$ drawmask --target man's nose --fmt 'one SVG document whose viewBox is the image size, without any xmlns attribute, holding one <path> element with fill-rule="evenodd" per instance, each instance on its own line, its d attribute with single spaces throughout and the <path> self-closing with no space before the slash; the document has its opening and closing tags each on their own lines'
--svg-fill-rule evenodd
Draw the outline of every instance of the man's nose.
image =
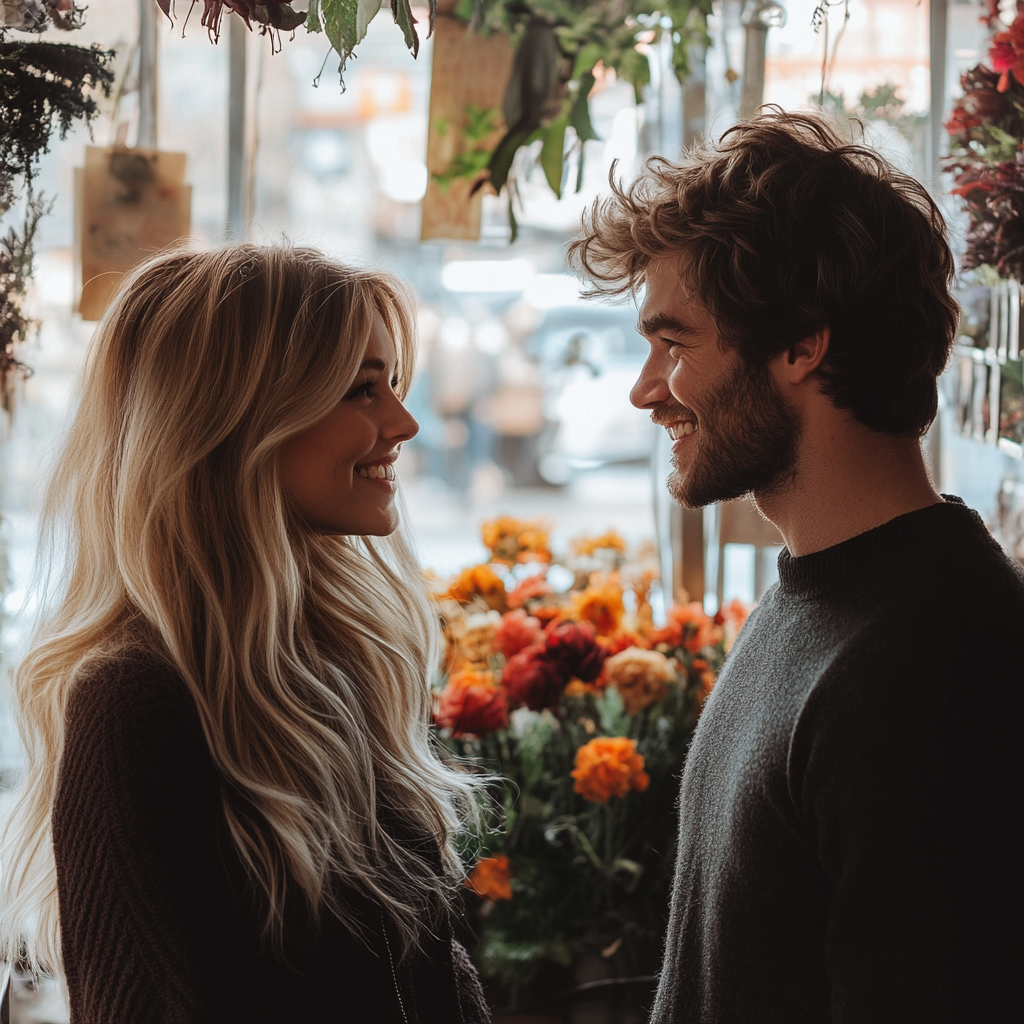
<svg viewBox="0 0 1024 1024">
<path fill-rule="evenodd" d="M 666 401 L 669 397 L 668 378 L 650 357 L 645 363 L 638 379 L 631 390 L 630 397 L 631 404 L 640 409 L 649 409 Z"/>
</svg>

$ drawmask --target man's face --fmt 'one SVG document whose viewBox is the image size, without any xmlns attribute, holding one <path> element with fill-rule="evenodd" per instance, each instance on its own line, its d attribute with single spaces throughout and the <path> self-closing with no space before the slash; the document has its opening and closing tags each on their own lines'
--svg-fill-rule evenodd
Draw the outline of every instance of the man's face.
<svg viewBox="0 0 1024 1024">
<path fill-rule="evenodd" d="M 788 407 L 768 369 L 747 365 L 733 348 L 722 343 L 713 317 L 699 302 L 686 299 L 675 260 L 659 260 L 648 267 L 645 301 L 640 313 L 639 331 L 648 341 L 652 350 L 630 397 L 634 406 L 650 410 L 654 422 L 666 428 L 673 439 L 672 460 L 674 470 L 667 483 L 676 502 L 693 509 L 753 492 L 762 494 L 782 487 L 794 473 L 800 424 L 793 410 Z"/>
</svg>

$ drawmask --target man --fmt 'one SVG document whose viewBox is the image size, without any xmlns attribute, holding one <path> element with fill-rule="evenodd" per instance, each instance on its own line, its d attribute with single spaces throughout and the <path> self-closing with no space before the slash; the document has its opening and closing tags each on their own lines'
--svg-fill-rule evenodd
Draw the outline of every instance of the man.
<svg viewBox="0 0 1024 1024">
<path fill-rule="evenodd" d="M 705 707 L 682 778 L 679 849 L 664 963 L 653 1018 L 655 1024 L 994 1022 L 1021 1018 L 1017 985 L 1017 845 L 1009 840 L 1020 807 L 1019 696 L 1024 680 L 1024 574 L 992 540 L 976 513 L 933 489 L 919 443 L 936 412 L 936 378 L 948 359 L 959 312 L 948 291 L 954 270 L 941 216 L 923 188 L 870 150 L 848 144 L 820 117 L 772 110 L 674 163 L 654 159 L 637 181 L 595 204 L 570 254 L 601 291 L 645 290 L 639 324 L 652 350 L 630 397 L 673 437 L 672 495 L 690 509 L 749 494 L 786 539 L 776 584 L 749 618 Z"/>
</svg>

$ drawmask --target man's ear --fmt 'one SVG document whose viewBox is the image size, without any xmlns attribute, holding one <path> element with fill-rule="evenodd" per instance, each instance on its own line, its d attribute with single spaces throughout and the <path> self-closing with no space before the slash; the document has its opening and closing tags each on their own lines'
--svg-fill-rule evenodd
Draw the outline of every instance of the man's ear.
<svg viewBox="0 0 1024 1024">
<path fill-rule="evenodd" d="M 801 384 L 817 370 L 827 355 L 830 338 L 830 328 L 825 326 L 818 331 L 800 340 L 775 357 L 776 371 L 783 381 L 794 385 Z"/>
</svg>

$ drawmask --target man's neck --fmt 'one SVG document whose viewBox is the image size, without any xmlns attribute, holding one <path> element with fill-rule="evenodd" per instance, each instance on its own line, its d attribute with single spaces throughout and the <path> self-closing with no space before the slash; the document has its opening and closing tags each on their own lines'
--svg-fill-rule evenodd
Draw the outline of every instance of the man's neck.
<svg viewBox="0 0 1024 1024">
<path fill-rule="evenodd" d="M 781 489 L 753 495 L 759 510 L 779 528 L 791 554 L 797 556 L 814 553 L 875 528 L 899 516 L 943 501 L 933 487 L 918 440 L 874 432 L 836 409 L 814 423 L 805 422 L 794 474 Z"/>
</svg>

